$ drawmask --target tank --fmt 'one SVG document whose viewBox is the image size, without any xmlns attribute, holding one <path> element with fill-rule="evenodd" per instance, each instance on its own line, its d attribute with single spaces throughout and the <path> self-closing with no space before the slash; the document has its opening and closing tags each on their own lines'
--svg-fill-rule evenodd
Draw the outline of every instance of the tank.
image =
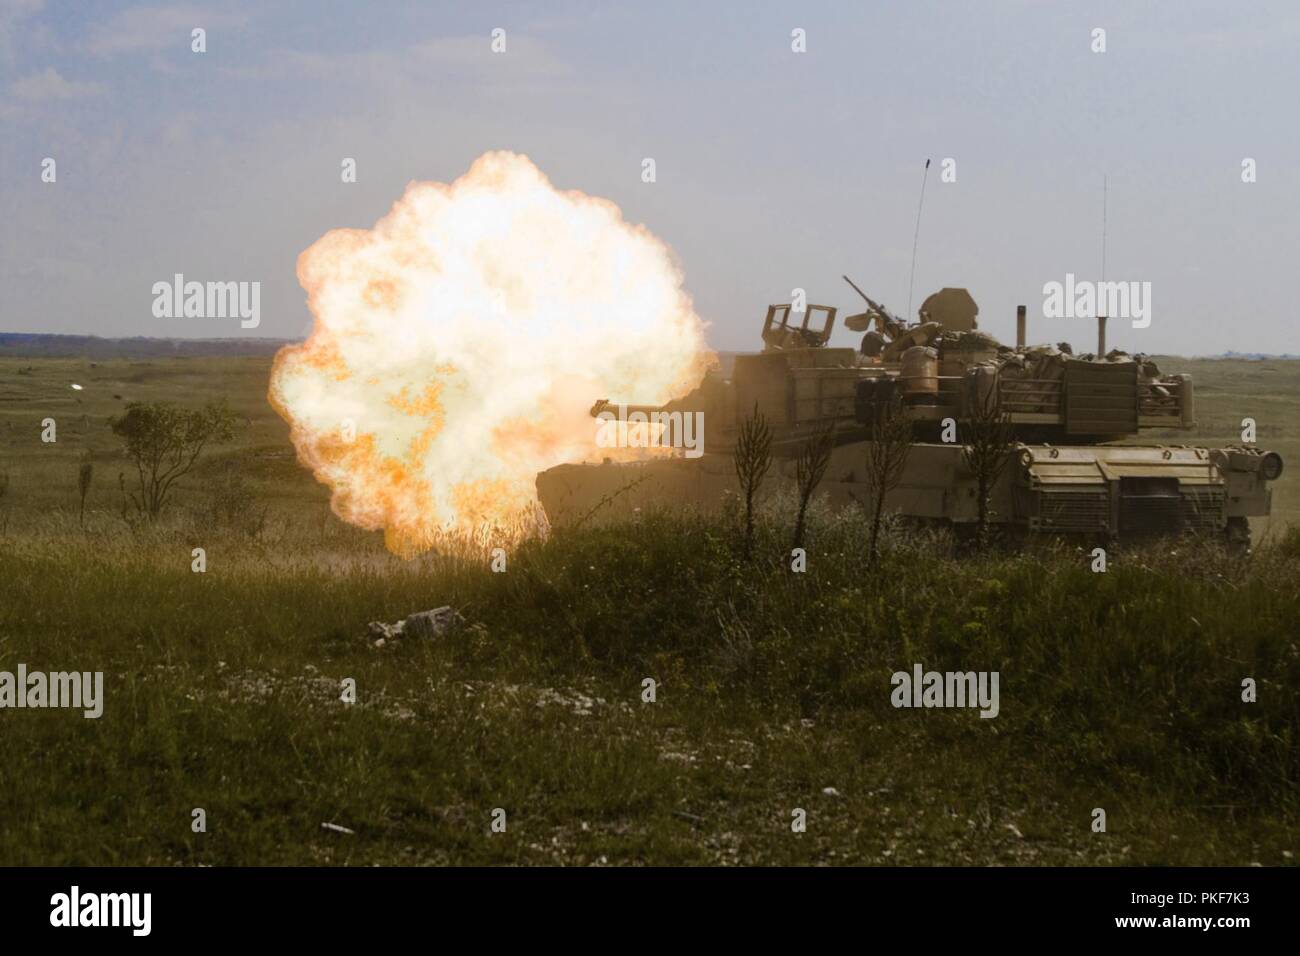
<svg viewBox="0 0 1300 956">
<path fill-rule="evenodd" d="M 795 458 L 811 439 L 829 434 L 834 449 L 818 494 L 843 507 L 866 500 L 866 449 L 885 408 L 906 408 L 913 439 L 899 481 L 887 493 L 885 509 L 922 523 L 948 525 L 962 535 L 980 522 L 979 483 L 962 445 L 980 420 L 1001 422 L 1008 458 L 988 492 L 986 521 L 1021 536 L 1078 536 L 1106 541 L 1191 532 L 1221 536 L 1236 547 L 1249 546 L 1249 518 L 1270 514 L 1272 482 L 1283 472 L 1279 454 L 1252 447 L 1209 448 L 1137 442 L 1142 430 L 1191 429 L 1195 423 L 1191 376 L 1164 373 L 1148 358 L 1119 351 L 1076 356 L 1068 344 L 1026 346 L 1023 306 L 1018 313 L 1018 344 L 1008 347 L 978 328 L 978 307 L 966 289 L 946 288 L 926 299 L 911 325 L 888 312 L 845 277 L 868 305 L 843 321 L 848 330 L 864 333 L 860 348 L 829 348 L 838 309 L 815 304 L 796 314 L 788 303 L 768 306 L 762 329 L 763 351 L 736 356 L 731 369 L 714 368 L 694 391 L 664 406 L 630 406 L 603 399 L 592 406 L 593 417 L 636 409 L 667 424 L 697 412 L 703 428 L 697 453 L 659 455 L 644 461 L 564 464 L 537 475 L 538 497 L 552 525 L 610 521 L 652 504 L 715 509 L 738 488 L 733 457 L 739 424 L 760 412 L 771 427 L 773 464 L 767 480 L 795 484 Z"/>
</svg>

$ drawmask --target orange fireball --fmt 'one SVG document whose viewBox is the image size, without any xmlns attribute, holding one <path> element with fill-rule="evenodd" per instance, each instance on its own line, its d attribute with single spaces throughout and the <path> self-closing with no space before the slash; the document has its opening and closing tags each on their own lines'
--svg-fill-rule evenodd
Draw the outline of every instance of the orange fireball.
<svg viewBox="0 0 1300 956">
<path fill-rule="evenodd" d="M 536 507 L 534 476 L 553 465 L 595 457 L 595 422 L 588 413 L 595 398 L 628 396 L 647 403 L 661 403 L 688 391 L 702 376 L 707 354 L 702 320 L 695 314 L 669 247 L 642 227 L 626 223 L 614 203 L 573 191 L 557 191 L 525 155 L 493 151 L 482 156 L 453 184 L 415 182 L 372 230 L 341 229 L 329 232 L 300 256 L 297 269 L 315 324 L 306 342 L 280 350 L 271 375 L 270 400 L 288 424 L 300 461 L 331 489 L 334 513 L 360 527 L 385 530 L 389 548 L 409 557 L 447 533 L 482 535 L 483 529 L 525 527 Z"/>
</svg>

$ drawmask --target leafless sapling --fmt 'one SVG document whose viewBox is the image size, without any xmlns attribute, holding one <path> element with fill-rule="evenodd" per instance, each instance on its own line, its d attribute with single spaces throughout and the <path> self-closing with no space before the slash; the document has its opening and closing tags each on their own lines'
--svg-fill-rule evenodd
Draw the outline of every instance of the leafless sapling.
<svg viewBox="0 0 1300 956">
<path fill-rule="evenodd" d="M 78 488 L 80 505 L 79 510 L 79 525 L 84 526 L 84 515 L 86 498 L 90 489 L 93 477 L 93 462 L 87 461 L 81 464 L 78 475 Z"/>
<path fill-rule="evenodd" d="M 970 411 L 963 426 L 963 460 L 975 478 L 977 497 L 977 547 L 987 547 L 989 536 L 990 502 L 994 487 L 1011 458 L 1011 445 L 1014 434 L 1009 414 L 1001 408 L 996 389 L 990 389 L 982 398 L 976 397 L 970 404 Z"/>
<path fill-rule="evenodd" d="M 772 433 L 766 418 L 755 405 L 753 413 L 740 424 L 733 459 L 744 505 L 744 528 L 743 551 L 745 558 L 749 559 L 752 554 L 755 521 L 754 514 L 756 496 L 771 465 L 771 453 Z"/>
<path fill-rule="evenodd" d="M 887 496 L 900 482 L 913 440 L 912 420 L 909 411 L 897 398 L 878 404 L 870 429 L 870 438 L 865 451 L 867 504 L 871 520 L 869 546 L 870 561 L 874 563 L 879 557 L 879 535 Z"/>
<path fill-rule="evenodd" d="M 834 422 L 828 422 L 806 440 L 796 459 L 796 480 L 799 497 L 799 503 L 794 533 L 793 548 L 803 548 L 806 525 L 806 512 L 813 494 L 823 478 L 829 465 L 834 445 Z"/>
</svg>

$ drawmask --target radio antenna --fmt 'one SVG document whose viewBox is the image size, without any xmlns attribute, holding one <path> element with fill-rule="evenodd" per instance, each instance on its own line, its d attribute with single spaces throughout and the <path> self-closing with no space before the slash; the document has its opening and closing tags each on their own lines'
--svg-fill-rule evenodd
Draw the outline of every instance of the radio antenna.
<svg viewBox="0 0 1300 956">
<path fill-rule="evenodd" d="M 1101 276 L 1102 288 L 1104 288 L 1106 268 L 1107 212 L 1108 198 L 1108 176 L 1103 173 L 1102 241 L 1101 256 Z M 1106 327 L 1108 316 L 1102 314 L 1102 308 L 1099 293 L 1097 306 L 1098 340 L 1097 353 L 1098 359 L 1106 355 Z"/>
<path fill-rule="evenodd" d="M 928 157 L 924 169 L 914 237 L 913 252 L 909 282 L 909 293 L 908 306 L 905 321 L 909 321 L 912 314 L 913 291 L 917 249 L 919 241 L 919 232 L 924 199 L 926 182 L 928 178 L 928 171 L 931 161 Z"/>
<path fill-rule="evenodd" d="M 1108 177 L 1104 173 L 1103 178 L 1102 238 L 1101 251 L 1101 281 L 1105 282 L 1106 266 L 1107 219 L 1108 191 Z"/>
</svg>

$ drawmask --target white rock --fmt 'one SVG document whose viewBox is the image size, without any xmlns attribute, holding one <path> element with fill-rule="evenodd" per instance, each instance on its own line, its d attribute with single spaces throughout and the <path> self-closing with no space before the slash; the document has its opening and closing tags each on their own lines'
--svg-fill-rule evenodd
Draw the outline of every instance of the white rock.
<svg viewBox="0 0 1300 956">
<path fill-rule="evenodd" d="M 418 638 L 438 637 L 463 624 L 463 617 L 450 606 L 443 606 L 432 610 L 417 612 L 407 617 L 401 624 L 403 634 Z"/>
<path fill-rule="evenodd" d="M 459 613 L 449 606 L 443 606 L 435 609 L 413 613 L 401 621 L 391 624 L 380 621 L 372 621 L 367 626 L 367 634 L 376 647 L 382 647 L 385 642 L 405 636 L 420 638 L 438 637 L 464 624 L 464 620 Z"/>
</svg>

